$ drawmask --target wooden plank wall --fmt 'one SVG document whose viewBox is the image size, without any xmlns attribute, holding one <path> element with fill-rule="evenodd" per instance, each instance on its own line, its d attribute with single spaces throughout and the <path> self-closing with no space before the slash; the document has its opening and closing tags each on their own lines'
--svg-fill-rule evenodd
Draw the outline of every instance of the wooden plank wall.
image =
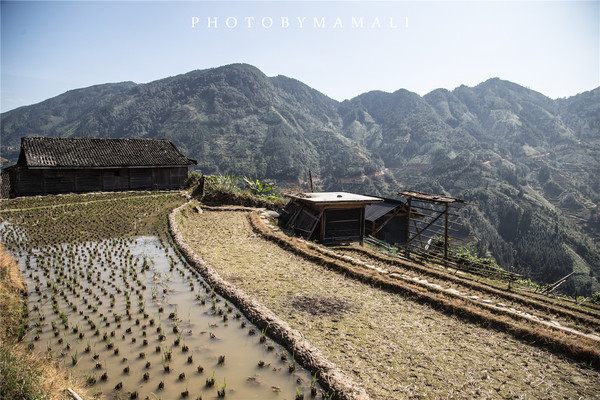
<svg viewBox="0 0 600 400">
<path fill-rule="evenodd" d="M 27 195 L 39 195 L 44 194 L 44 175 L 42 170 L 24 170 L 20 169 L 14 172 L 15 179 L 13 183 L 15 189 L 12 191 L 16 196 Z"/>
<path fill-rule="evenodd" d="M 162 168 L 157 167 L 153 168 L 89 169 L 66 170 L 36 169 L 17 169 L 10 178 L 13 196 L 20 196 L 100 191 L 139 190 L 153 190 L 178 189 L 182 187 L 187 177 L 187 167 L 176 167 Z"/>
<path fill-rule="evenodd" d="M 129 174 L 130 186 L 132 190 L 148 189 L 153 187 L 152 182 L 152 176 L 151 172 L 147 169 L 141 169 L 138 168 L 134 169 L 130 169 Z"/>
<path fill-rule="evenodd" d="M 98 188 L 102 188 L 102 170 L 84 170 L 82 171 L 75 171 L 75 181 L 74 192 L 85 192 L 101 190 Z"/>
<path fill-rule="evenodd" d="M 129 171 L 126 169 L 117 169 L 113 170 L 102 170 L 102 190 L 110 191 L 125 190 L 129 190 Z"/>
<path fill-rule="evenodd" d="M 362 239 L 362 221 L 364 208 L 354 208 L 350 209 L 330 209 L 325 211 L 324 218 L 325 224 L 323 242 L 326 243 L 338 241 L 356 241 Z"/>
</svg>

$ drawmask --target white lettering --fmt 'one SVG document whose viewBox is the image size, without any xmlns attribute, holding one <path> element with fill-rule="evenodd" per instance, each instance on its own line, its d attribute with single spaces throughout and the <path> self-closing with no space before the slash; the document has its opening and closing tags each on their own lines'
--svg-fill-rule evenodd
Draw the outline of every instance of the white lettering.
<svg viewBox="0 0 600 400">
<path fill-rule="evenodd" d="M 229 28 L 234 28 L 236 27 L 238 23 L 237 18 L 233 17 L 228 17 L 226 20 L 226 26 Z"/>
<path fill-rule="evenodd" d="M 361 16 L 357 21 L 353 16 L 352 19 L 352 28 L 363 28 L 363 19 Z"/>
<path fill-rule="evenodd" d="M 207 17 L 207 29 L 217 29 L 219 26 L 219 17 L 223 21 L 226 28 L 233 29 L 243 26 L 249 29 L 255 28 L 259 26 L 265 29 L 270 29 L 280 23 L 280 29 L 298 28 L 303 29 L 305 25 L 309 26 L 312 18 L 312 28 L 317 29 L 325 29 L 329 28 L 338 29 L 350 28 L 355 29 L 363 29 L 370 25 L 370 29 L 380 29 L 384 28 L 395 29 L 399 29 L 402 25 L 401 18 L 389 16 L 368 18 L 355 16 L 346 18 L 344 17 L 331 17 L 319 16 L 299 17 L 279 16 L 275 17 L 265 16 L 249 16 L 241 17 L 227 16 L 218 17 L 215 16 L 211 17 Z M 191 28 L 194 29 L 201 25 L 201 21 L 203 17 L 191 16 Z M 404 16 L 404 27 L 409 28 L 409 18 Z"/>
<path fill-rule="evenodd" d="M 273 22 L 272 18 L 268 17 L 264 17 L 261 22 L 264 29 L 265 28 L 271 28 L 273 24 Z"/>
</svg>

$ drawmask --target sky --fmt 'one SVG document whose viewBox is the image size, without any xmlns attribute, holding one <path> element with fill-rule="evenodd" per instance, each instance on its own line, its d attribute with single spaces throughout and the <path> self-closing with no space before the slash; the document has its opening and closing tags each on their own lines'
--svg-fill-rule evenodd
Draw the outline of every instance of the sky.
<svg viewBox="0 0 600 400">
<path fill-rule="evenodd" d="M 568 97 L 600 86 L 600 0 L 579 1 L 327 1 L 72 1 L 0 1 L 1 23 L 1 83 L 0 107 L 3 112 L 22 106 L 37 103 L 70 90 L 99 84 L 128 81 L 143 83 L 196 70 L 236 63 L 252 64 L 269 76 L 283 75 L 299 80 L 339 102 L 372 90 L 395 91 L 403 88 L 423 95 L 437 88 L 453 89 L 461 85 L 474 86 L 492 77 L 498 77 L 530 88 L 552 98 Z"/>
</svg>

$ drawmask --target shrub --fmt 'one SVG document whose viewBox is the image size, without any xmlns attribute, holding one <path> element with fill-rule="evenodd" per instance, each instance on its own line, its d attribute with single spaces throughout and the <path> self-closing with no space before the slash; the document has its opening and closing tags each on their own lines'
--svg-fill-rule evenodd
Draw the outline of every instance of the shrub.
<svg viewBox="0 0 600 400">
<path fill-rule="evenodd" d="M 278 191 L 275 185 L 271 183 L 257 179 L 248 177 L 239 178 L 233 174 L 225 175 L 205 176 L 205 189 L 202 201 L 207 204 L 218 205 L 236 205 L 250 207 L 262 207 L 274 210 L 282 209 L 285 205 L 286 201 Z"/>
<path fill-rule="evenodd" d="M 188 189 L 193 187 L 196 186 L 202 175 L 200 172 L 195 171 L 190 173 L 189 173 L 184 183 L 184 188 Z"/>
</svg>

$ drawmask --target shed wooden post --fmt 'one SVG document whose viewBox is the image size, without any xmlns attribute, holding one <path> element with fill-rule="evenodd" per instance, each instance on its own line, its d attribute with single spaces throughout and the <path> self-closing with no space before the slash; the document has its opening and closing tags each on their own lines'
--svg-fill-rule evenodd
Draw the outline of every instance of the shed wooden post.
<svg viewBox="0 0 600 400">
<path fill-rule="evenodd" d="M 360 219 L 361 223 L 360 228 L 360 245 L 361 247 L 364 246 L 365 225 L 365 209 L 364 207 L 360 209 Z"/>
<path fill-rule="evenodd" d="M 322 216 L 322 218 L 320 220 L 320 233 L 319 240 L 323 242 L 325 239 L 325 230 L 327 218 L 327 212 L 324 210 L 322 210 L 320 216 Z M 318 220 L 317 223 L 318 224 L 319 224 Z"/>
<path fill-rule="evenodd" d="M 447 267 L 448 255 L 448 238 L 449 230 L 448 226 L 449 220 L 448 222 L 449 214 L 449 204 L 445 203 L 445 225 L 444 246 L 444 256 L 445 264 Z"/>
<path fill-rule="evenodd" d="M 409 248 L 410 244 L 410 222 L 412 217 L 411 214 L 411 209 L 412 199 L 410 196 L 407 201 L 407 218 L 406 229 L 407 237 L 405 251 L 405 255 L 408 257 L 410 254 Z"/>
</svg>

